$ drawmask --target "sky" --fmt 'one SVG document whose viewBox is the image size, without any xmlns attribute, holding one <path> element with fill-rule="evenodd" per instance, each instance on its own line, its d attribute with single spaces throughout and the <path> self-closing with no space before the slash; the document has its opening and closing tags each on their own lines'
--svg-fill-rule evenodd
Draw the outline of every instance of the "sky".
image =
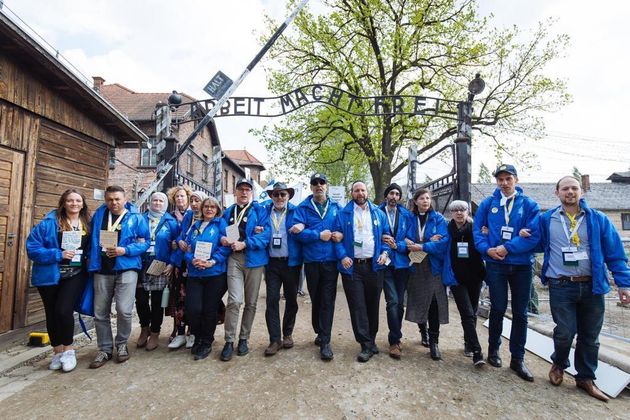
<svg viewBox="0 0 630 420">
<path fill-rule="evenodd" d="M 202 88 L 219 69 L 235 80 L 260 49 L 260 36 L 265 33 L 264 15 L 271 16 L 279 25 L 287 15 L 284 0 L 183 0 L 176 2 L 160 0 L 50 0 L 45 2 L 34 0 L 5 0 L 3 11 L 15 20 L 14 12 L 90 81 L 92 76 L 101 76 L 109 83 L 118 83 L 138 92 L 168 92 L 176 90 L 200 99 L 209 98 Z M 499 28 L 516 25 L 525 32 L 536 29 L 537 23 L 551 17 L 558 19 L 552 31 L 569 34 L 571 41 L 565 55 L 547 68 L 546 73 L 566 80 L 573 102 L 558 112 L 544 115 L 548 135 L 545 139 L 523 146 L 539 156 L 534 167 L 518 169 L 521 182 L 555 182 L 560 176 L 571 173 L 573 166 L 591 177 L 591 182 L 603 182 L 611 173 L 630 170 L 630 135 L 625 126 L 630 108 L 630 79 L 627 75 L 630 53 L 625 27 L 630 13 L 630 2 L 601 0 L 596 3 L 571 0 L 478 0 L 481 15 L 493 15 L 492 24 Z M 279 122 L 269 118 L 217 118 L 216 123 L 224 149 L 247 149 L 269 167 L 270 158 L 265 149 L 248 130 Z M 273 64 L 263 60 L 236 90 L 236 96 L 268 96 L 265 70 Z M 497 164 L 488 145 L 475 144 L 473 151 L 473 180 L 477 179 L 480 162 L 493 169 Z M 434 162 L 421 169 L 433 178 L 443 174 L 446 165 Z M 321 7 L 321 0 L 310 0 L 310 7 Z"/>
</svg>

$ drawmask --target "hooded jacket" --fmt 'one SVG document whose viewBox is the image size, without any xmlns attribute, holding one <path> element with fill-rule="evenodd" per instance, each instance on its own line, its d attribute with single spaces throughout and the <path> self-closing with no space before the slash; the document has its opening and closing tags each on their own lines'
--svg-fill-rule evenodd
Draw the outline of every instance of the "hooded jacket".
<svg viewBox="0 0 630 420">
<path fill-rule="evenodd" d="M 200 227 L 203 221 L 199 220 L 194 223 L 185 240 L 191 247 L 191 252 L 186 252 L 185 257 L 187 264 L 189 277 L 203 277 L 216 276 L 226 272 L 227 268 L 227 258 L 231 252 L 231 248 L 222 246 L 220 242 L 221 237 L 226 235 L 227 222 L 221 217 L 214 217 L 201 232 Z M 199 241 L 208 242 L 212 243 L 211 258 L 215 260 L 215 265 L 206 269 L 199 269 L 193 266 L 192 262 L 197 243 Z"/>
<path fill-rule="evenodd" d="M 332 240 L 324 241 L 320 240 L 320 233 L 325 230 L 334 231 L 337 215 L 340 210 L 340 204 L 329 198 L 327 211 L 322 219 L 314 207 L 313 200 L 313 195 L 311 194 L 298 205 L 294 218 L 294 224 L 300 223 L 305 225 L 304 230 L 297 235 L 298 240 L 303 244 L 303 255 L 305 263 L 318 262 L 337 262 L 337 259 L 334 248 L 335 244 Z"/>
<path fill-rule="evenodd" d="M 173 261 L 173 258 L 174 251 L 171 246 L 172 241 L 177 238 L 178 228 L 176 219 L 168 213 L 165 213 L 160 220 L 156 229 L 154 251 L 156 260 L 175 265 Z M 148 212 L 144 212 L 143 216 L 150 232 L 149 216 Z M 147 254 L 144 254 L 144 258 L 153 258 Z"/>
<path fill-rule="evenodd" d="M 289 250 L 288 266 L 297 266 L 301 265 L 303 261 L 302 248 L 302 243 L 298 240 L 297 235 L 288 232 L 291 226 L 295 225 L 295 214 L 297 207 L 288 201 L 287 206 L 287 212 L 285 218 L 285 224 L 287 231 L 288 241 L 288 252 Z M 264 205 L 266 212 L 266 218 L 271 221 L 271 214 L 273 207 L 273 202 L 270 200 L 264 203 Z M 270 226 L 273 230 L 273 226 L 270 222 Z"/>
<path fill-rule="evenodd" d="M 268 218 L 265 217 L 267 211 L 256 201 L 252 201 L 250 209 L 246 218 L 246 226 L 245 230 L 246 234 L 245 241 L 246 246 L 245 251 L 246 268 L 253 268 L 263 266 L 268 263 L 268 258 L 267 247 L 271 238 L 271 228 Z M 232 204 L 225 212 L 222 216 L 228 225 L 233 224 L 233 214 L 236 204 Z M 255 233 L 256 226 L 263 226 L 263 231 L 259 233 Z"/>
<path fill-rule="evenodd" d="M 393 236 L 397 247 L 391 250 L 391 258 L 394 269 L 409 269 L 409 261 L 407 244 L 405 240 L 406 238 L 410 238 L 410 230 L 412 227 L 412 214 L 400 204 L 397 205 L 397 212 L 398 224 L 396 233 L 393 231 L 394 227 L 389 222 L 386 211 L 387 203 L 380 203 L 379 208 L 386 216 L 392 236 Z"/>
</svg>

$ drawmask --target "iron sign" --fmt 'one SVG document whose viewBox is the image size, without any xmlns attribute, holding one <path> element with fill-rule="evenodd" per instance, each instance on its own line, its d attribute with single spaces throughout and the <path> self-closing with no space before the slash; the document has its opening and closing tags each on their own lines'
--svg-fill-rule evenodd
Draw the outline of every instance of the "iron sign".
<svg viewBox="0 0 630 420">
<path fill-rule="evenodd" d="M 216 99 L 221 98 L 228 89 L 232 85 L 233 81 L 226 75 L 222 72 L 218 71 L 212 79 L 208 83 L 203 89 L 206 92 L 212 97 Z"/>
</svg>

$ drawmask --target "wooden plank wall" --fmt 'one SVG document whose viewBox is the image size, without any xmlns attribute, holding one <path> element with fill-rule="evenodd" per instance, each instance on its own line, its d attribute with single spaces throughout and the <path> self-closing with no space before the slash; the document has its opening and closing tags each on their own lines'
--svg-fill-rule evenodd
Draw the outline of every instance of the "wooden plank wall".
<svg viewBox="0 0 630 420">
<path fill-rule="evenodd" d="M 102 189 L 106 187 L 108 172 L 108 159 L 107 146 L 100 142 L 72 131 L 62 126 L 42 119 L 39 134 L 38 158 L 35 171 L 34 204 L 32 226 L 36 225 L 50 211 L 57 207 L 59 197 L 67 188 L 75 188 L 81 191 L 86 197 L 89 209 L 91 213 L 101 204 L 94 199 L 94 189 Z M 30 288 L 26 296 L 27 302 L 26 325 L 30 325 L 43 320 L 45 316 L 39 295 L 34 288 Z"/>
</svg>

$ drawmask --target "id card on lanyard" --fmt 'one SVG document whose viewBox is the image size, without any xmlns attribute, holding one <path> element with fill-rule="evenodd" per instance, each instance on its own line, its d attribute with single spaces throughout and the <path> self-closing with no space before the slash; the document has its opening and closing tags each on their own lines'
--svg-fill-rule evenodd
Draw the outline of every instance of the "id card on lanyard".
<svg viewBox="0 0 630 420">
<path fill-rule="evenodd" d="M 501 239 L 506 242 L 511 240 L 514 232 L 514 228 L 509 225 L 510 219 L 510 215 L 517 195 L 513 195 L 512 197 L 508 198 L 509 203 L 504 204 L 504 213 L 505 225 L 501 227 Z"/>
<path fill-rule="evenodd" d="M 282 246 L 282 235 L 280 232 L 280 227 L 283 220 L 287 212 L 287 208 L 286 207 L 279 217 L 274 217 L 276 213 L 273 209 L 271 215 L 271 220 L 273 225 L 274 231 L 272 237 L 272 249 L 280 249 Z"/>
<path fill-rule="evenodd" d="M 116 221 L 112 223 L 112 216 L 111 212 L 108 212 L 108 225 L 105 231 L 101 230 L 101 238 L 102 252 L 106 252 L 107 248 L 113 248 L 117 246 L 117 236 L 116 231 L 118 227 L 122 221 L 127 212 L 127 209 L 124 209 L 122 213 L 117 217 Z"/>
<path fill-rule="evenodd" d="M 563 260 L 563 265 L 568 266 L 572 266 L 574 267 L 579 265 L 579 261 L 584 260 L 588 260 L 588 255 L 586 251 L 579 251 L 579 248 L 575 242 L 579 243 L 579 239 L 572 239 L 577 233 L 578 229 L 586 216 L 581 217 L 576 223 L 573 229 L 569 231 L 564 218 L 560 213 L 560 218 L 563 226 L 563 230 L 570 246 L 561 248 Z"/>
</svg>

